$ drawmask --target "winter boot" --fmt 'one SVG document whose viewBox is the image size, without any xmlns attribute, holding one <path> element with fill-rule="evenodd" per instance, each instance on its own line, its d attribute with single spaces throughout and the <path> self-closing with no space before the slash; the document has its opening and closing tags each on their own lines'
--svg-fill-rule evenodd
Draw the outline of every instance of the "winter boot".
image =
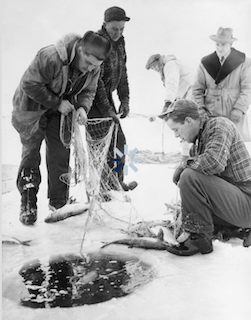
<svg viewBox="0 0 251 320">
<path fill-rule="evenodd" d="M 135 181 L 130 182 L 129 184 L 123 183 L 125 182 L 120 182 L 121 185 L 124 191 L 134 190 L 137 186 L 139 184 Z"/>
<path fill-rule="evenodd" d="M 23 169 L 22 174 L 21 172 L 22 186 L 23 184 L 21 195 L 21 207 L 19 219 L 23 224 L 27 225 L 31 225 L 35 223 L 37 219 L 37 203 L 36 190 L 34 184 L 33 185 L 34 177 L 33 170 L 31 169 Z"/>
<path fill-rule="evenodd" d="M 167 251 L 173 254 L 181 256 L 190 256 L 199 253 L 205 254 L 210 253 L 213 251 L 212 241 L 209 239 L 205 237 L 200 234 L 194 234 L 192 233 L 184 242 L 179 244 L 180 245 L 171 246 L 167 248 Z"/>
<path fill-rule="evenodd" d="M 245 233 L 243 237 L 243 245 L 244 247 L 248 247 L 251 246 L 251 228 L 244 229 L 245 231 Z"/>
<path fill-rule="evenodd" d="M 243 228 L 232 226 L 217 226 L 217 224 L 214 228 L 213 236 L 213 240 L 217 240 L 225 242 L 233 238 L 238 238 L 242 240 L 243 240 L 243 246 L 246 247 L 250 246 L 251 244 L 251 228 Z"/>
</svg>

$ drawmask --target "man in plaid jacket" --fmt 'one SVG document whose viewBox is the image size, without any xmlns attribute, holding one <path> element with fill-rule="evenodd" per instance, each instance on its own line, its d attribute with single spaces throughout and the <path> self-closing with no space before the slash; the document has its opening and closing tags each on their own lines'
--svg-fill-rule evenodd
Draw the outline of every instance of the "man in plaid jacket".
<svg viewBox="0 0 251 320">
<path fill-rule="evenodd" d="M 205 254 L 213 251 L 212 238 L 215 229 L 221 227 L 228 227 L 233 229 L 243 229 L 244 239 L 243 246 L 251 246 L 251 157 L 239 132 L 233 122 L 224 117 L 208 117 L 200 114 L 199 107 L 196 103 L 190 100 L 183 99 L 172 103 L 166 112 L 164 120 L 177 137 L 193 144 L 190 153 L 190 158 L 178 167 L 174 173 L 173 182 L 180 187 L 181 200 L 182 228 L 188 238 L 183 237 L 179 246 L 172 246 L 167 250 L 174 254 L 185 256 L 201 253 Z"/>
</svg>

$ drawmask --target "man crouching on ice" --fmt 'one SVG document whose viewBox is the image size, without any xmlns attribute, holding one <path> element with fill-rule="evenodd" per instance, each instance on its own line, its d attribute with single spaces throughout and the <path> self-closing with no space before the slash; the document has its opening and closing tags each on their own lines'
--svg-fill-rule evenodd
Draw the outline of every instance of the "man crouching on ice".
<svg viewBox="0 0 251 320">
<path fill-rule="evenodd" d="M 172 246 L 167 250 L 175 255 L 188 256 L 198 253 L 206 254 L 213 251 L 212 236 L 215 228 L 229 226 L 239 228 L 243 228 L 247 231 L 244 246 L 249 246 L 251 239 L 250 229 L 251 225 L 251 158 L 242 138 L 235 125 L 225 117 L 214 117 L 210 118 L 203 116 L 195 102 L 183 99 L 172 103 L 166 112 L 164 120 L 177 137 L 193 144 L 190 151 L 190 158 L 174 171 L 173 182 L 179 185 L 180 190 L 182 210 L 182 230 L 189 235 L 185 241 L 176 246 Z"/>
</svg>

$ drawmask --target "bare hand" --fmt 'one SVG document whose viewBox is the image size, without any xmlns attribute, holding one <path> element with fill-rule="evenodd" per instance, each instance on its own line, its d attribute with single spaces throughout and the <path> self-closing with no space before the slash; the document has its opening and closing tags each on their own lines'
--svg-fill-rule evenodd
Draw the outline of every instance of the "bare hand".
<svg viewBox="0 0 251 320">
<path fill-rule="evenodd" d="M 110 111 L 109 113 L 109 117 L 111 117 L 116 124 L 119 124 L 119 118 L 117 114 L 113 111 Z"/>
<path fill-rule="evenodd" d="M 60 112 L 64 115 L 68 115 L 68 113 L 72 112 L 74 110 L 74 106 L 67 100 L 62 100 L 61 104 L 59 105 L 58 110 Z"/>
<path fill-rule="evenodd" d="M 233 109 L 230 114 L 230 120 L 235 123 L 235 124 L 240 122 L 242 119 L 244 115 L 244 114 L 241 110 L 237 109 Z"/>
<path fill-rule="evenodd" d="M 81 108 L 77 109 L 76 114 L 76 118 L 75 118 L 77 122 L 81 125 L 85 125 L 87 121 L 87 115 L 83 107 L 79 107 Z"/>
</svg>

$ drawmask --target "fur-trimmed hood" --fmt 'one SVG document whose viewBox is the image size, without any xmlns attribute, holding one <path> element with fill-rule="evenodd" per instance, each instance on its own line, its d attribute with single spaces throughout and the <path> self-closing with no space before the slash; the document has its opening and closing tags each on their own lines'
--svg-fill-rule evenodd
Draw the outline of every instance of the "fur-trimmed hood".
<svg viewBox="0 0 251 320">
<path fill-rule="evenodd" d="M 70 34 L 66 35 L 57 41 L 54 45 L 58 53 L 60 58 L 62 61 L 64 65 L 69 65 L 73 60 L 76 54 L 76 46 L 77 42 L 81 39 L 81 36 L 76 34 Z"/>
</svg>

